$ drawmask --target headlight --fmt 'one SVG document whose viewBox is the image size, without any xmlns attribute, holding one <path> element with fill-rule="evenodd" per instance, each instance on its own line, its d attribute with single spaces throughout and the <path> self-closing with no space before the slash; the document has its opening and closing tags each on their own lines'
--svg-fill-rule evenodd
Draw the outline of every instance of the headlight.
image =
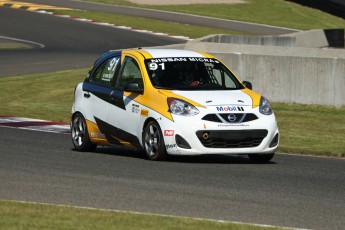
<svg viewBox="0 0 345 230">
<path fill-rule="evenodd" d="M 273 112 L 270 105 L 269 101 L 264 97 L 261 97 L 260 101 L 260 105 L 259 109 L 260 113 L 264 114 L 265 115 L 271 115 Z"/>
<path fill-rule="evenodd" d="M 169 109 L 172 114 L 180 115 L 189 116 L 197 115 L 199 112 L 199 110 L 194 106 L 187 102 L 186 101 L 174 98 L 168 98 L 167 101 Z"/>
</svg>

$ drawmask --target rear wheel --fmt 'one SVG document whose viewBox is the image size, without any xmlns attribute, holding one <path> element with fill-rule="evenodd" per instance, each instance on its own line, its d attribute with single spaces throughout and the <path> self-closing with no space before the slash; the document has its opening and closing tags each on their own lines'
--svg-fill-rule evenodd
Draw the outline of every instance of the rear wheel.
<svg viewBox="0 0 345 230">
<path fill-rule="evenodd" d="M 268 162 L 273 158 L 274 154 L 275 153 L 270 153 L 272 154 L 248 154 L 249 159 L 256 163 L 266 163 Z"/>
<path fill-rule="evenodd" d="M 143 144 L 145 152 L 147 156 L 150 160 L 164 160 L 167 158 L 167 154 L 164 143 L 163 135 L 158 123 L 157 122 L 152 120 L 147 125 L 144 129 L 143 134 Z"/>
<path fill-rule="evenodd" d="M 72 141 L 74 146 L 77 151 L 84 151 L 82 152 L 93 151 L 96 147 L 96 145 L 92 143 L 91 142 L 89 138 L 88 132 L 85 119 L 80 113 L 78 113 L 73 117 L 71 127 L 71 133 Z"/>
</svg>

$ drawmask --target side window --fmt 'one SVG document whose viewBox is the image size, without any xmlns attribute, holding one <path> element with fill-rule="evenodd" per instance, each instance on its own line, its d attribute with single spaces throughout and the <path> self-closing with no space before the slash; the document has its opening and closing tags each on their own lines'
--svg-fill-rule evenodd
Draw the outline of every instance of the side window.
<svg viewBox="0 0 345 230">
<path fill-rule="evenodd" d="M 213 68 L 212 73 L 213 71 L 213 75 L 217 81 L 219 85 L 222 85 L 223 87 L 230 88 L 234 89 L 238 87 L 236 83 L 233 79 L 234 76 L 228 71 L 227 71 L 223 68 L 216 67 L 218 68 Z"/>
<path fill-rule="evenodd" d="M 116 72 L 118 69 L 120 65 L 120 57 L 114 57 L 105 61 L 97 68 L 93 74 L 90 79 L 90 82 L 92 82 L 100 84 L 107 86 L 111 86 L 116 80 Z"/>
<path fill-rule="evenodd" d="M 141 73 L 138 64 L 134 59 L 130 57 L 126 57 L 124 61 L 122 70 L 120 76 L 119 82 L 118 83 L 118 87 L 123 88 L 127 82 L 134 82 L 139 83 L 139 85 L 143 86 L 143 82 Z"/>
</svg>

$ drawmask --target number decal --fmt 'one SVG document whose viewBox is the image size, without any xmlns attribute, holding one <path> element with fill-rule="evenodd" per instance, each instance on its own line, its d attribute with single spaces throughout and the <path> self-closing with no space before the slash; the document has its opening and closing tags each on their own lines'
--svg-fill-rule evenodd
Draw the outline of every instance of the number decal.
<svg viewBox="0 0 345 230">
<path fill-rule="evenodd" d="M 110 64 L 108 68 L 107 67 L 108 71 L 112 70 L 110 71 L 115 71 L 115 68 L 119 60 L 120 59 L 113 58 L 110 62 Z"/>
<path fill-rule="evenodd" d="M 157 70 L 158 66 L 156 63 L 150 63 L 149 65 L 149 69 L 152 70 Z"/>
<path fill-rule="evenodd" d="M 153 70 L 157 70 L 160 66 L 162 70 L 165 70 L 165 64 L 163 63 L 158 64 L 156 63 L 150 63 L 149 65 L 149 69 L 155 71 Z"/>
<path fill-rule="evenodd" d="M 165 70 L 165 66 L 164 63 L 162 63 L 158 65 L 161 66 L 162 70 Z"/>
</svg>

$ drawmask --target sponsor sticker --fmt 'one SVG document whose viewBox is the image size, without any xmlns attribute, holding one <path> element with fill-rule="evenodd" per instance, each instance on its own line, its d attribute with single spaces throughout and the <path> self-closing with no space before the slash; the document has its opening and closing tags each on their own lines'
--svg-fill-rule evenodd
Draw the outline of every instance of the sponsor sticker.
<svg viewBox="0 0 345 230">
<path fill-rule="evenodd" d="M 158 69 L 165 70 L 165 63 L 170 62 L 197 62 L 216 63 L 220 63 L 219 61 L 214 59 L 208 58 L 197 57 L 195 58 L 191 57 L 185 58 L 187 57 L 172 57 L 170 58 L 158 58 L 150 59 L 150 63 L 148 65 L 149 69 L 153 71 L 157 70 Z"/>
<path fill-rule="evenodd" d="M 191 57 L 185 58 L 187 57 L 175 57 L 171 58 L 156 58 L 149 60 L 153 63 L 171 62 L 181 62 L 185 61 L 200 62 L 215 63 L 219 63 L 219 61 L 214 59 L 209 58 L 195 57 L 196 58 Z"/>
<path fill-rule="evenodd" d="M 142 109 L 140 115 L 141 113 L 141 116 L 147 117 L 149 113 L 149 111 L 147 110 Z"/>
<path fill-rule="evenodd" d="M 222 112 L 237 111 L 244 111 L 244 108 L 243 107 L 229 106 L 217 106 L 216 108 L 218 112 Z"/>
<path fill-rule="evenodd" d="M 104 134 L 103 133 L 91 132 L 90 135 L 91 138 L 95 138 L 104 139 L 106 138 Z"/>
<path fill-rule="evenodd" d="M 164 136 L 173 136 L 174 134 L 174 130 L 164 130 Z"/>
<path fill-rule="evenodd" d="M 219 124 L 218 127 L 221 128 L 236 127 L 249 127 L 249 125 L 245 124 Z"/>
<path fill-rule="evenodd" d="M 108 74 L 106 73 L 102 75 L 102 80 L 105 81 L 110 82 L 111 78 L 112 80 L 113 74 Z"/>
<path fill-rule="evenodd" d="M 134 113 L 138 114 L 140 109 L 139 110 L 139 105 L 135 104 L 132 104 L 132 113 Z"/>
<path fill-rule="evenodd" d="M 170 149 L 178 147 L 177 146 L 177 144 L 167 144 L 165 145 L 166 149 Z"/>
</svg>

